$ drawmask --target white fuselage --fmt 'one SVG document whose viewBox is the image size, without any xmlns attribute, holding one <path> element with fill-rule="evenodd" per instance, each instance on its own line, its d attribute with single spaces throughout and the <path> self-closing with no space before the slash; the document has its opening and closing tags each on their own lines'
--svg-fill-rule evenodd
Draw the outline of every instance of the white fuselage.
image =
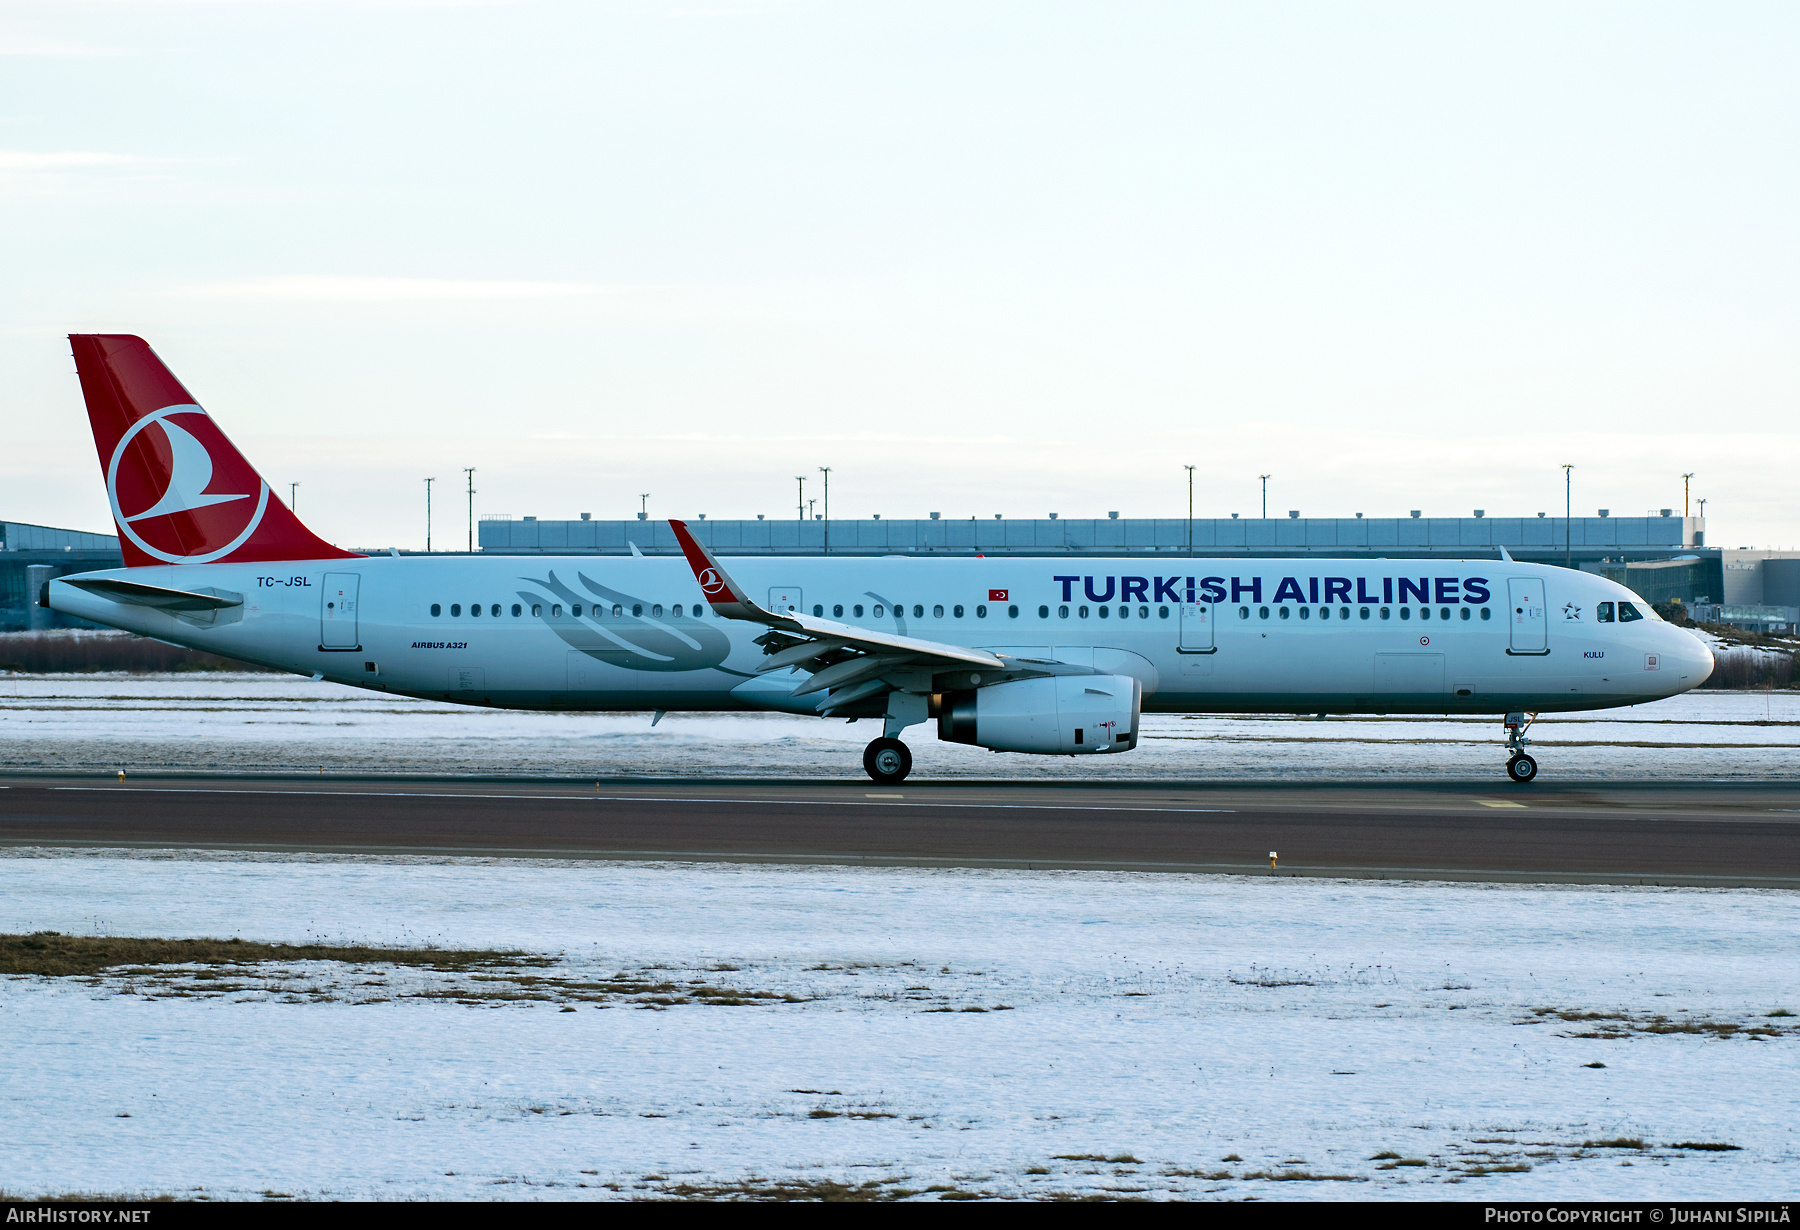
<svg viewBox="0 0 1800 1230">
<path fill-rule="evenodd" d="M 806 558 L 731 559 L 731 572 L 755 599 L 873 629 L 1030 658 L 1052 658 L 1140 679 L 1147 712 L 1231 711 L 1477 713 L 1594 709 L 1651 701 L 1696 687 L 1712 670 L 1712 654 L 1699 639 L 1655 617 L 1644 600 L 1606 579 L 1554 567 L 1493 561 Z M 503 707 L 586 710 L 775 709 L 814 713 L 819 696 L 790 697 L 803 678 L 784 671 L 758 676 L 764 626 L 715 617 L 681 557 L 375 557 L 323 562 L 178 565 L 90 573 L 174 589 L 242 597 L 242 605 L 194 616 L 124 603 L 58 581 L 51 584 L 51 606 L 72 615 L 256 664 L 395 693 Z M 1632 622 L 1595 622 L 1600 603 L 1631 602 L 1645 617 Z"/>
</svg>

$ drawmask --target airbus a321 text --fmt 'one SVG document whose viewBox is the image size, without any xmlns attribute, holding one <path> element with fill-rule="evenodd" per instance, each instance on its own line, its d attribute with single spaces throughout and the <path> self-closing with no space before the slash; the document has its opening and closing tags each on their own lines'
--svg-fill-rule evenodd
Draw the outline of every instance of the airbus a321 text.
<svg viewBox="0 0 1800 1230">
<path fill-rule="evenodd" d="M 362 556 L 327 545 L 304 527 L 142 339 L 126 335 L 74 335 L 71 340 L 126 567 L 51 580 L 37 600 L 70 615 L 240 660 L 381 691 L 495 707 L 571 710 L 766 710 L 883 722 L 863 759 L 870 777 L 886 784 L 906 778 L 913 759 L 900 734 L 935 718 L 939 738 L 1004 752 L 1081 756 L 1131 751 L 1143 711 L 1501 715 L 1511 779 L 1527 783 L 1538 773 L 1524 734 L 1534 713 L 1630 706 L 1697 687 L 1714 668 L 1710 650 L 1617 583 L 1575 571 L 1498 559 L 1408 560 L 775 558 L 721 562 L 682 521 L 670 522 L 687 557 Z"/>
</svg>

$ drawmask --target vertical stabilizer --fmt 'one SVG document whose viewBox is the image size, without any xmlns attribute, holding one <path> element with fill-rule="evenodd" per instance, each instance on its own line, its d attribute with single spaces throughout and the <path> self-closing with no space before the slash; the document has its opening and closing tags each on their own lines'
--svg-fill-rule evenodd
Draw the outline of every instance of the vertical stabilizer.
<svg viewBox="0 0 1800 1230">
<path fill-rule="evenodd" d="M 142 339 L 128 335 L 70 335 L 71 344 L 126 565 L 358 558 L 321 540 L 299 521 Z"/>
</svg>

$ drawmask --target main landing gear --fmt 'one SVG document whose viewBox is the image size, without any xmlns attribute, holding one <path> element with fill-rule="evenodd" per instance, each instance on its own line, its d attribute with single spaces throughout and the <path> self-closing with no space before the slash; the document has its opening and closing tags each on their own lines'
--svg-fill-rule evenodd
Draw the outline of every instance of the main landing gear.
<svg viewBox="0 0 1800 1230">
<path fill-rule="evenodd" d="M 872 740 L 865 749 L 863 763 L 868 776 L 877 784 L 890 785 L 898 784 L 907 777 L 912 766 L 912 755 L 907 745 L 895 738 L 883 737 Z"/>
<path fill-rule="evenodd" d="M 1507 739 L 1508 758 L 1506 768 L 1509 779 L 1518 784 L 1525 784 L 1534 780 L 1538 772 L 1538 762 L 1523 749 L 1530 741 L 1525 736 L 1525 732 L 1535 719 L 1536 713 L 1515 713 L 1507 713 L 1504 720 Z"/>
</svg>

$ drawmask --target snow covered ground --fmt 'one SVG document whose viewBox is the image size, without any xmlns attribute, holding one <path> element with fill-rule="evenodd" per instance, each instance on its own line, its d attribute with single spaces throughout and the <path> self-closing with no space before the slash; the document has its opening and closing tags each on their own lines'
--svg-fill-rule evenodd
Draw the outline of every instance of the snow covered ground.
<svg viewBox="0 0 1800 1230">
<path fill-rule="evenodd" d="M 875 722 L 824 721 L 776 714 L 671 714 L 652 730 L 648 714 L 602 715 L 507 712 L 412 700 L 288 676 L 184 674 L 163 676 L 0 676 L 0 768 L 259 771 L 308 770 L 502 774 L 861 777 L 861 747 L 879 732 Z M 931 777 L 1288 780 L 1364 780 L 1378 778 L 1492 778 L 1501 771 L 1503 736 L 1496 718 L 1361 718 L 1318 721 L 1287 715 L 1213 717 L 1149 715 L 1138 750 L 1118 756 L 1065 759 L 1000 755 L 936 740 L 934 723 L 909 729 L 918 775 Z M 1790 778 L 1800 774 L 1800 692 L 1699 692 L 1627 709 L 1545 717 L 1531 732 L 1544 780 Z"/>
<path fill-rule="evenodd" d="M 1784 1010 L 1800 1011 L 1793 892 L 1421 884 L 1134 874 L 0 850 L 0 931 L 516 948 L 555 957 L 554 966 L 474 975 L 292 963 L 211 981 L 182 973 L 0 978 L 0 1187 L 9 1191 L 474 1198 L 625 1196 L 832 1181 L 955 1199 L 960 1193 L 1319 1198 L 1788 1199 L 1800 1194 L 1800 1034 Z M 791 997 L 732 1004 L 699 1002 L 698 984 Z M 687 989 L 661 997 L 602 993 L 618 976 Z"/>
</svg>

